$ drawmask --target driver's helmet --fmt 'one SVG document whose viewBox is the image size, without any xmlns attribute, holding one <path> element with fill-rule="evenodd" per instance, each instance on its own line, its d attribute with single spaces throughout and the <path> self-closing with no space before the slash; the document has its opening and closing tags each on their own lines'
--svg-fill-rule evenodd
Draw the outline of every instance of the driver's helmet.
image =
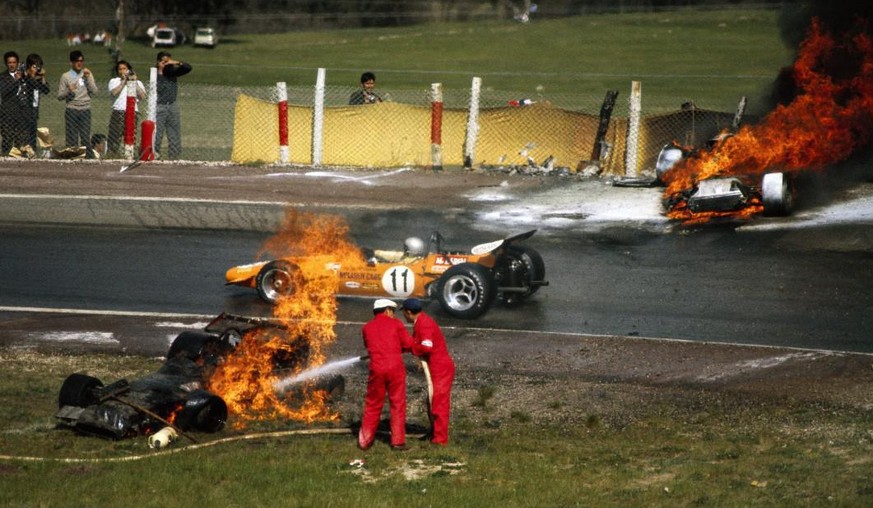
<svg viewBox="0 0 873 508">
<path fill-rule="evenodd" d="M 426 256 L 426 244 L 421 238 L 417 237 L 408 237 L 404 242 L 404 254 L 411 256 Z"/>
</svg>

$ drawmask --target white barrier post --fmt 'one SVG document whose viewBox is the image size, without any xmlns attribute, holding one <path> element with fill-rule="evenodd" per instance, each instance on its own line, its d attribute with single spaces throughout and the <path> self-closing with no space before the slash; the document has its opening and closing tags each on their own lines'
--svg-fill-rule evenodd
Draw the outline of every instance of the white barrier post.
<svg viewBox="0 0 873 508">
<path fill-rule="evenodd" d="M 431 140 L 432 170 L 443 170 L 441 138 L 443 105 L 442 87 L 441 83 L 433 83 L 431 86 L 432 104 Z"/>
<path fill-rule="evenodd" d="M 315 91 L 313 117 L 312 148 L 312 164 L 319 167 L 322 164 L 323 148 L 324 108 L 326 68 L 319 68 L 318 70 Z"/>
<path fill-rule="evenodd" d="M 633 80 L 630 98 L 627 141 L 626 139 L 625 175 L 629 177 L 636 176 L 637 170 L 637 157 L 639 141 L 639 128 L 641 108 L 641 82 Z"/>
<path fill-rule="evenodd" d="M 478 121 L 481 84 L 481 78 L 475 76 L 472 81 L 470 104 L 467 126 L 464 159 L 464 167 L 467 169 L 472 169 L 473 162 L 475 155 L 475 148 L 477 141 L 479 126 Z"/>
<path fill-rule="evenodd" d="M 278 112 L 278 123 L 279 145 L 279 158 L 281 164 L 287 164 L 289 160 L 288 133 L 288 119 L 287 96 L 287 87 L 286 82 L 277 82 Z"/>
</svg>

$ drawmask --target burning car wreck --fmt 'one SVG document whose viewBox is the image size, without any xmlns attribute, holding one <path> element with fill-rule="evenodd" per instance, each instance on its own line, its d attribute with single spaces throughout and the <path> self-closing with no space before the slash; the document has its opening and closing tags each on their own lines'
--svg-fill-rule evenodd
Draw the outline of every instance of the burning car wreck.
<svg viewBox="0 0 873 508">
<path fill-rule="evenodd" d="M 58 399 L 59 410 L 56 416 L 60 425 L 84 434 L 113 439 L 155 434 L 163 428 L 170 427 L 181 434 L 191 431 L 213 433 L 222 430 L 228 421 L 229 409 L 224 397 L 210 388 L 211 378 L 237 349 L 248 341 L 264 341 L 264 335 L 273 335 L 283 326 L 270 318 L 250 318 L 222 313 L 201 331 L 186 331 L 179 334 L 170 345 L 164 362 L 155 372 L 131 381 L 121 379 L 105 386 L 99 378 L 82 373 L 75 373 L 68 376 L 60 388 Z M 308 341 L 298 340 L 290 345 L 269 350 L 270 372 L 260 373 L 269 378 L 276 378 L 286 372 L 296 372 L 309 366 L 310 354 Z M 323 391 L 324 398 L 338 397 L 344 392 L 345 382 L 343 376 L 335 375 L 314 380 L 307 389 Z"/>
</svg>

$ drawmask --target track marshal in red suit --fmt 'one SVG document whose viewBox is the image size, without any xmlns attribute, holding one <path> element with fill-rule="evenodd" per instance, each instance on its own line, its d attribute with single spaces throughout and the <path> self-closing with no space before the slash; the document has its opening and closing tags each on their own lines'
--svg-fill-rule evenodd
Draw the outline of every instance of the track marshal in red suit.
<svg viewBox="0 0 873 508">
<path fill-rule="evenodd" d="M 429 382 L 431 386 L 429 392 L 429 415 L 431 426 L 431 442 L 435 444 L 444 445 L 448 444 L 448 432 L 451 402 L 450 397 L 452 385 L 455 373 L 455 365 L 448 351 L 445 338 L 440 328 L 433 319 L 422 311 L 422 305 L 420 300 L 416 298 L 409 298 L 402 303 L 404 317 L 408 322 L 413 324 L 413 342 L 412 351 L 414 355 L 421 358 L 429 373 Z"/>
<path fill-rule="evenodd" d="M 365 451 L 373 444 L 387 393 L 390 413 L 390 445 L 395 450 L 407 450 L 405 439 L 406 409 L 406 368 L 401 354 L 412 351 L 413 342 L 403 323 L 393 316 L 398 304 L 388 299 L 379 299 L 374 302 L 374 318 L 365 324 L 362 329 L 363 340 L 370 357 L 368 382 L 363 416 L 358 437 L 358 446 Z"/>
</svg>

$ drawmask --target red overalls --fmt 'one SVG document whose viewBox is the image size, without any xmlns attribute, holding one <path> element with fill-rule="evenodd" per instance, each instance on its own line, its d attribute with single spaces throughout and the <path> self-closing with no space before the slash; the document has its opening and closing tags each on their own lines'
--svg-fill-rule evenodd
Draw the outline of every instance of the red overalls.
<svg viewBox="0 0 873 508">
<path fill-rule="evenodd" d="M 411 350 L 412 340 L 402 322 L 381 312 L 363 326 L 362 333 L 364 344 L 370 356 L 369 373 L 364 412 L 358 438 L 358 446 L 365 450 L 373 444 L 387 393 L 389 402 L 390 418 L 390 446 L 401 446 L 405 444 L 406 398 L 406 369 L 402 357 L 402 352 Z"/>
<path fill-rule="evenodd" d="M 429 369 L 433 386 L 433 395 L 430 404 L 430 416 L 433 434 L 432 442 L 438 444 L 447 444 L 450 409 L 450 394 L 455 372 L 455 365 L 449 354 L 444 336 L 436 322 L 429 316 L 422 312 L 417 315 L 413 327 L 413 354 L 420 357 L 426 362 Z"/>
</svg>

